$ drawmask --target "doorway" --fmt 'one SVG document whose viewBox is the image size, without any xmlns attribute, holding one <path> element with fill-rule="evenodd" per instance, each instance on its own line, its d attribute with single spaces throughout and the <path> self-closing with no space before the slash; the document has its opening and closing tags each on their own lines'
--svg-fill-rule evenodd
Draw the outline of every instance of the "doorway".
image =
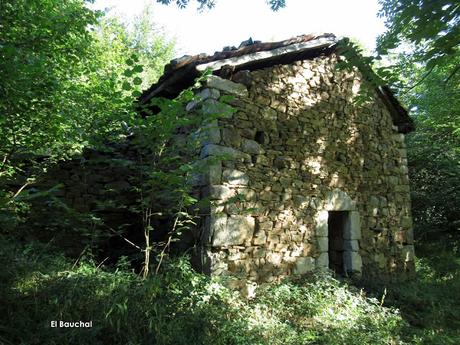
<svg viewBox="0 0 460 345">
<path fill-rule="evenodd" d="M 346 269 L 344 260 L 345 244 L 345 235 L 346 229 L 349 225 L 349 211 L 329 211 L 328 218 L 328 244 L 329 264 L 329 268 L 337 274 L 342 276 L 346 274 Z"/>
</svg>

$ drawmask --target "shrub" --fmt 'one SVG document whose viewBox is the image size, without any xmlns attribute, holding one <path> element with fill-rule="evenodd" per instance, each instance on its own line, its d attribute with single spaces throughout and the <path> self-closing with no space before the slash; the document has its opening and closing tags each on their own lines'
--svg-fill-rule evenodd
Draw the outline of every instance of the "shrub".
<svg viewBox="0 0 460 345">
<path fill-rule="evenodd" d="M 402 343 L 398 335 L 404 323 L 396 310 L 382 307 L 377 300 L 367 298 L 360 292 L 327 276 L 315 276 L 308 280 L 286 281 L 275 285 L 260 288 L 256 299 L 247 301 L 236 292 L 225 287 L 222 280 L 201 275 L 193 271 L 187 259 L 181 258 L 166 263 L 159 274 L 143 280 L 131 271 L 123 258 L 112 271 L 98 267 L 89 254 L 83 255 L 78 262 L 73 262 L 61 255 L 55 253 L 55 248 L 36 243 L 24 245 L 12 243 L 2 236 L 0 246 L 4 248 L 0 255 L 0 263 L 4 269 L 0 277 L 5 283 L 0 288 L 0 312 L 1 318 L 0 341 L 6 344 L 220 344 L 395 344 Z M 78 321 L 93 321 L 93 328 L 50 328 L 51 320 Z"/>
</svg>

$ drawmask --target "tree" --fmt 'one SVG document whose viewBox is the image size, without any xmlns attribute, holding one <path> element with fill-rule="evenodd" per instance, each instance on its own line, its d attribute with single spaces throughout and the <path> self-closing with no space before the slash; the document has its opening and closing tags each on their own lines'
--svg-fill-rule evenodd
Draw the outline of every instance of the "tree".
<svg viewBox="0 0 460 345">
<path fill-rule="evenodd" d="M 142 80 L 141 89 L 146 89 L 158 80 L 163 73 L 163 67 L 173 58 L 174 41 L 167 40 L 158 27 L 154 24 L 152 9 L 150 6 L 146 6 L 138 17 L 136 17 L 133 23 L 133 27 L 128 33 L 131 48 L 139 55 L 141 65 L 145 67 L 140 76 Z"/>
<path fill-rule="evenodd" d="M 387 31 L 378 40 L 378 52 L 388 58 L 393 64 L 391 69 L 381 69 L 377 71 L 387 71 L 393 82 L 393 86 L 397 85 L 398 95 L 408 106 L 415 121 L 417 130 L 407 137 L 408 151 L 408 160 L 411 184 L 416 237 L 421 240 L 454 236 L 458 239 L 460 224 L 460 215 L 458 191 L 460 187 L 460 106 L 459 101 L 460 69 L 460 5 L 457 1 L 441 0 L 380 0 L 381 8 L 380 15 L 386 18 Z"/>
<path fill-rule="evenodd" d="M 12 164 L 11 159 L 23 153 L 43 154 L 64 157 L 80 149 L 98 134 L 106 135 L 114 131 L 124 121 L 123 116 L 132 105 L 135 95 L 126 95 L 123 88 L 128 89 L 126 82 L 130 81 L 140 91 L 143 78 L 147 84 L 154 82 L 161 72 L 164 64 L 171 58 L 173 45 L 154 33 L 150 25 L 149 11 L 145 12 L 134 24 L 134 29 L 130 31 L 115 18 L 102 17 L 101 12 L 94 12 L 86 8 L 83 0 L 50 0 L 8 1 L 1 4 L 2 19 L 1 24 L 0 52 L 1 56 L 0 71 L 2 75 L 0 107 L 0 152 L 2 160 L 0 171 L 1 176 L 11 175 L 12 171 L 6 168 Z M 134 62 L 130 57 L 135 56 Z"/>
<path fill-rule="evenodd" d="M 266 0 L 266 2 L 274 12 L 280 9 L 285 7 L 287 1 L 283 0 Z M 214 7 L 216 2 L 216 0 L 197 0 L 197 1 L 199 5 L 198 10 L 202 10 L 206 8 L 210 9 Z M 182 9 L 187 7 L 190 1 L 191 0 L 176 0 L 175 2 L 178 7 Z M 155 0 L 159 3 L 163 3 L 161 4 L 167 5 L 171 4 L 172 0 Z"/>
<path fill-rule="evenodd" d="M 378 40 L 378 52 L 384 55 L 388 54 L 391 50 L 404 45 L 411 50 L 410 55 L 414 62 L 423 63 L 429 72 L 436 66 L 446 65 L 451 59 L 459 54 L 460 32 L 460 5 L 458 1 L 448 0 L 379 0 L 381 7 L 380 16 L 385 18 L 387 30 Z M 446 81 L 453 75 L 458 72 L 460 65 L 454 63 L 446 72 Z"/>
<path fill-rule="evenodd" d="M 96 12 L 86 8 L 84 0 L 7 0 L 0 3 L 0 72 L 2 77 L 0 91 L 0 208 L 9 208 L 12 202 L 37 175 L 46 170 L 47 165 L 80 152 L 84 146 L 96 145 L 105 140 L 125 135 L 130 122 L 136 116 L 133 107 L 133 102 L 140 92 L 143 74 L 149 83 L 155 81 L 161 72 L 162 64 L 171 58 L 173 46 L 155 33 L 153 28 L 147 24 L 149 20 L 147 11 L 135 24 L 133 30 L 129 30 L 117 19 L 103 16 L 101 12 Z M 23 184 L 19 190 L 11 191 L 7 186 L 12 180 L 19 181 Z M 28 172 L 23 171 L 26 165 Z"/>
<path fill-rule="evenodd" d="M 0 25 L 0 72 L 2 76 L 0 87 L 1 96 L 0 103 L 0 149 L 1 159 L 0 174 L 3 176 L 12 172 L 7 168 L 13 156 L 31 150 L 44 153 L 53 149 L 58 142 L 64 143 L 66 137 L 64 126 L 59 125 L 64 119 L 61 101 L 66 97 L 62 82 L 77 78 L 80 73 L 79 68 L 81 57 L 89 54 L 91 34 L 87 27 L 96 24 L 98 14 L 87 9 L 81 0 L 69 0 L 65 1 L 53 0 L 41 0 L 21 1 L 5 0 L 0 5 L 1 20 Z"/>
<path fill-rule="evenodd" d="M 406 66 L 401 77 L 407 80 L 418 80 L 418 83 L 412 83 L 413 87 L 400 95 L 403 100 L 411 109 L 417 129 L 407 137 L 408 151 L 408 161 L 412 193 L 413 212 L 416 228 L 416 235 L 420 240 L 447 238 L 459 240 L 460 235 L 460 196 L 458 192 L 460 185 L 460 100 L 458 96 L 460 92 L 460 75 L 456 73 L 446 85 L 445 76 L 456 65 L 460 64 L 460 57 L 453 58 L 448 64 L 435 67 L 430 74 L 426 75 L 424 68 L 408 62 L 401 56 L 401 64 Z M 447 242 L 453 244 L 455 240 Z"/>
</svg>

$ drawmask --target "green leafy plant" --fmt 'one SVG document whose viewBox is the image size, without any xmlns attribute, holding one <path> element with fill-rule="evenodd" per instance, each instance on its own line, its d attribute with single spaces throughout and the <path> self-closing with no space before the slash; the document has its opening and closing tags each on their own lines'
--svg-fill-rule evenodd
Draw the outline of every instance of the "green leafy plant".
<svg viewBox="0 0 460 345">
<path fill-rule="evenodd" d="M 286 7 L 286 1 L 284 0 L 266 0 L 266 2 L 270 7 L 273 11 L 277 11 L 282 8 Z M 199 5 L 198 10 L 211 9 L 215 6 L 216 0 L 197 0 L 197 1 Z M 176 0 L 175 2 L 178 7 L 182 9 L 186 8 L 188 5 L 190 1 L 188 0 Z M 169 5 L 171 2 L 171 0 L 157 0 L 158 3 L 163 3 L 161 4 Z"/>
<path fill-rule="evenodd" d="M 202 101 L 194 95 L 193 89 L 185 89 L 176 99 L 152 98 L 148 105 L 143 105 L 143 112 L 148 115 L 144 118 L 139 118 L 133 129 L 134 135 L 133 143 L 138 149 L 137 176 L 132 176 L 133 184 L 137 186 L 137 192 L 139 196 L 139 204 L 131 209 L 141 215 L 143 231 L 145 241 L 143 245 L 144 261 L 142 272 L 144 279 L 148 276 L 151 264 L 150 256 L 153 250 L 158 254 L 155 272 L 158 272 L 165 256 L 171 245 L 183 232 L 188 231 L 196 224 L 195 220 L 197 212 L 195 205 L 198 201 L 193 195 L 193 178 L 207 167 L 196 164 L 202 142 L 207 137 L 202 132 L 217 118 L 226 116 L 234 110 L 225 103 L 216 103 L 212 113 L 199 111 L 193 112 L 186 110 L 187 104 Z M 196 82 L 194 87 L 199 87 L 210 73 L 206 72 Z M 152 242 L 152 236 L 155 232 L 163 234 L 160 241 Z M 154 222 L 158 223 L 158 219 L 163 219 L 162 228 L 155 229 Z M 151 108 L 157 108 L 158 112 L 152 113 Z M 169 221 L 168 225 L 163 223 Z"/>
<path fill-rule="evenodd" d="M 82 0 L 55 1 L 22 1 L 5 1 L 1 3 L 0 71 L 4 79 L 1 84 L 0 116 L 0 225 L 2 231 L 12 231 L 26 216 L 30 207 L 29 202 L 35 182 L 40 180 L 52 166 L 81 153 L 84 147 L 104 148 L 107 142 L 121 140 L 129 136 L 133 119 L 137 116 L 133 104 L 144 83 L 153 83 L 160 74 L 163 64 L 170 59 L 173 45 L 160 34 L 156 34 L 149 11 L 145 11 L 134 23 L 133 29 L 129 29 L 117 19 L 89 9 Z"/>
<path fill-rule="evenodd" d="M 23 246 L 0 236 L 0 245 L 7 250 L 0 252 L 0 265 L 9 264 L 9 269 L 1 271 L 0 297 L 4 303 L 0 304 L 0 340 L 6 344 L 11 343 L 135 344 L 268 344 L 404 344 L 402 337 L 402 327 L 406 325 L 396 310 L 380 306 L 380 301 L 368 297 L 357 289 L 323 275 L 297 281 L 286 281 L 259 288 L 254 299 L 248 300 L 226 287 L 221 279 L 204 276 L 193 271 L 186 257 L 165 261 L 158 274 L 143 279 L 129 270 L 126 260 L 122 259 L 114 270 L 108 270 L 98 266 L 90 256 L 84 256 L 76 264 L 60 254 L 56 247 L 33 242 Z M 52 320 L 91 320 L 93 327 L 89 329 L 56 329 L 49 327 Z"/>
</svg>

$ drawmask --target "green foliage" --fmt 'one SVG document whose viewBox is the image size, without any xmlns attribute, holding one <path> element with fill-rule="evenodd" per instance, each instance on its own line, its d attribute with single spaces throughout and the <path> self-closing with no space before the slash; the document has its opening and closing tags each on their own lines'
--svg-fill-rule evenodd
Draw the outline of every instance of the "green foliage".
<svg viewBox="0 0 460 345">
<path fill-rule="evenodd" d="M 364 291 L 359 291 L 355 288 L 339 282 L 327 275 L 316 274 L 300 282 L 288 282 L 268 288 L 257 300 L 261 309 L 265 308 L 271 319 L 278 320 L 289 320 L 290 328 L 296 332 L 291 338 L 280 340 L 279 345 L 289 339 L 288 343 L 297 344 L 311 343 L 328 344 L 379 344 L 402 343 L 397 335 L 403 323 L 396 310 L 382 308 L 378 300 L 365 297 Z"/>
<path fill-rule="evenodd" d="M 413 49 L 412 56 L 416 61 L 426 63 L 426 68 L 430 69 L 435 66 L 444 64 L 450 60 L 452 56 L 458 55 L 459 51 L 460 28 L 459 24 L 460 18 L 460 7 L 457 1 L 447 0 L 426 1 L 422 0 L 379 0 L 381 6 L 380 16 L 385 17 L 387 30 L 378 40 L 378 51 L 382 54 L 388 54 L 389 51 L 405 43 L 410 44 Z M 458 70 L 458 64 L 450 69 L 450 73 L 456 73 Z"/>
<path fill-rule="evenodd" d="M 90 11 L 82 0 L 61 0 L 29 1 L 21 0 L 1 2 L 0 71 L 2 75 L 0 107 L 0 226 L 10 230 L 21 220 L 27 210 L 27 200 L 19 197 L 52 165 L 81 151 L 83 147 L 103 145 L 107 141 L 123 138 L 130 134 L 130 127 L 136 115 L 132 103 L 141 91 L 143 77 L 146 83 L 151 83 L 160 75 L 162 64 L 172 56 L 172 45 L 154 33 L 148 10 L 134 23 L 133 29 L 129 30 L 115 18 L 102 17 L 102 13 Z"/>
<path fill-rule="evenodd" d="M 359 105 L 367 101 L 374 99 L 375 95 L 375 89 L 380 86 L 385 85 L 388 81 L 382 76 L 381 69 L 379 74 L 373 71 L 372 67 L 377 60 L 372 56 L 366 56 L 363 51 L 363 49 L 358 42 L 355 42 L 347 38 L 343 38 L 338 43 L 338 52 L 342 58 L 338 62 L 336 67 L 339 69 L 352 71 L 357 69 L 361 74 L 365 83 L 363 83 L 356 98 L 354 100 L 355 104 Z"/>
<path fill-rule="evenodd" d="M 373 283 L 371 288 L 375 293 L 384 294 L 384 305 L 391 305 L 400 309 L 402 317 L 407 321 L 402 333 L 409 344 L 458 344 L 460 340 L 460 295 L 460 259 L 458 247 L 453 249 L 448 243 L 433 242 L 429 245 L 421 245 L 417 246 L 419 258 L 416 263 L 416 276 L 414 280 L 401 283 L 393 283 L 384 288 Z"/>
<path fill-rule="evenodd" d="M 456 1 L 447 0 L 435 1 L 411 0 L 379 0 L 381 7 L 379 15 L 386 20 L 386 32 L 377 39 L 377 56 L 365 56 L 357 45 L 346 39 L 339 43 L 339 48 L 347 60 L 346 67 L 357 66 L 364 77 L 372 87 L 388 84 L 401 90 L 405 87 L 404 83 L 409 80 L 401 80 L 401 76 L 405 71 L 408 63 L 415 64 L 430 73 L 437 66 L 443 71 L 446 82 L 455 76 L 459 70 L 458 56 L 460 52 L 459 48 L 460 36 L 460 7 Z M 394 54 L 403 51 L 404 63 L 394 59 Z M 386 66 L 379 62 L 383 58 L 392 65 Z M 418 81 L 413 79 L 409 81 L 414 84 Z M 375 72 L 370 69 L 372 65 Z"/>
<path fill-rule="evenodd" d="M 87 9 L 81 0 L 60 1 L 49 0 L 47 1 L 3 1 L 1 7 L 2 21 L 1 25 L 0 52 L 1 56 L 0 71 L 2 75 L 0 109 L 2 116 L 0 122 L 0 154 L 3 162 L 0 173 L 6 174 L 5 170 L 12 156 L 21 152 L 33 150 L 44 153 L 52 152 L 57 146 L 70 145 L 65 143 L 72 120 L 66 118 L 66 105 L 69 88 L 68 82 L 81 76 L 79 63 L 82 57 L 89 54 L 91 34 L 87 26 L 96 24 L 98 14 Z"/>
<path fill-rule="evenodd" d="M 0 287 L 0 315 L 1 320 L 0 339 L 3 343 L 42 344 L 188 344 L 336 344 L 404 344 L 400 339 L 400 331 L 404 323 L 395 310 L 382 307 L 377 300 L 367 298 L 360 292 L 327 276 L 316 276 L 310 280 L 292 282 L 288 281 L 260 289 L 255 299 L 247 300 L 225 287 L 221 281 L 195 273 L 185 258 L 165 263 L 160 273 L 143 280 L 128 270 L 125 261 L 121 260 L 115 270 L 108 271 L 96 266 L 90 255 L 85 255 L 76 263 L 71 262 L 63 256 L 57 254 L 56 248 L 31 243 L 27 245 L 14 244 L 1 237 L 0 245 L 7 250 L 0 252 L 0 265 L 7 268 L 0 273 L 3 283 Z M 90 329 L 57 329 L 49 327 L 52 320 L 92 320 L 94 326 Z"/>
<path fill-rule="evenodd" d="M 116 17 L 108 15 L 99 21 L 99 25 L 95 31 L 99 41 L 104 43 L 100 52 L 109 56 L 114 60 L 105 62 L 101 68 L 104 66 L 119 75 L 123 74 L 125 77 L 131 77 L 131 72 L 136 73 L 138 78 L 135 90 L 143 90 L 149 87 L 156 82 L 163 72 L 163 67 L 172 58 L 174 45 L 174 41 L 168 41 L 153 21 L 152 9 L 147 5 L 138 17 L 136 17 L 131 26 L 122 22 Z M 129 58 L 134 52 L 137 57 L 135 60 Z"/>
<path fill-rule="evenodd" d="M 460 63 L 460 56 L 452 57 L 449 63 L 437 66 L 427 75 L 423 68 L 418 66 L 405 56 L 401 56 L 399 61 L 402 66 L 401 71 L 401 78 L 414 86 L 402 92 L 401 97 L 411 109 L 416 125 L 416 131 L 407 137 L 409 170 L 411 185 L 416 239 L 426 240 L 439 239 L 443 236 L 454 242 L 460 240 L 460 196 L 458 192 L 460 185 L 460 105 L 458 95 L 460 88 L 460 75 L 455 75 L 446 83 L 445 76 L 447 72 Z"/>
<path fill-rule="evenodd" d="M 282 8 L 286 7 L 286 1 L 284 0 L 266 0 L 266 2 L 270 7 L 273 11 L 277 11 Z M 215 6 L 216 2 L 216 0 L 197 0 L 198 5 L 198 10 L 211 9 Z M 179 8 L 183 9 L 187 7 L 190 1 L 191 0 L 176 0 L 175 3 Z M 159 3 L 163 3 L 161 4 L 167 5 L 171 4 L 172 0 L 155 0 Z"/>
<path fill-rule="evenodd" d="M 130 119 L 126 116 L 135 98 L 126 96 L 123 90 L 130 92 L 140 90 L 140 77 L 146 78 L 145 83 L 151 83 L 158 77 L 164 62 L 170 58 L 172 45 L 152 33 L 148 10 L 139 19 L 130 33 L 116 18 L 102 18 L 100 13 L 89 11 L 81 0 L 61 1 L 44 1 L 16 1 L 12 4 L 2 2 L 2 39 L 0 47 L 2 55 L 0 70 L 3 76 L 1 110 L 4 115 L 0 123 L 1 151 L 4 169 L 10 162 L 12 156 L 21 152 L 52 155 L 62 157 L 89 144 L 96 138 L 119 134 L 121 123 Z"/>
<path fill-rule="evenodd" d="M 412 196 L 416 240 L 439 239 L 444 236 L 455 243 L 460 233 L 460 215 L 458 190 L 460 186 L 459 166 L 460 162 L 460 120 L 458 95 L 460 56 L 459 44 L 460 38 L 459 24 L 460 7 L 456 1 L 443 0 L 439 1 L 404 0 L 380 0 L 381 8 L 380 15 L 386 19 L 387 32 L 378 39 L 378 53 L 384 56 L 393 66 L 377 69 L 378 74 L 387 82 L 398 89 L 398 95 L 409 108 L 416 125 L 416 131 L 407 137 L 408 159 Z"/>
<path fill-rule="evenodd" d="M 285 7 L 286 5 L 286 1 L 284 0 L 268 0 L 267 2 L 272 10 L 274 11 L 278 11 L 280 9 Z"/>
</svg>

